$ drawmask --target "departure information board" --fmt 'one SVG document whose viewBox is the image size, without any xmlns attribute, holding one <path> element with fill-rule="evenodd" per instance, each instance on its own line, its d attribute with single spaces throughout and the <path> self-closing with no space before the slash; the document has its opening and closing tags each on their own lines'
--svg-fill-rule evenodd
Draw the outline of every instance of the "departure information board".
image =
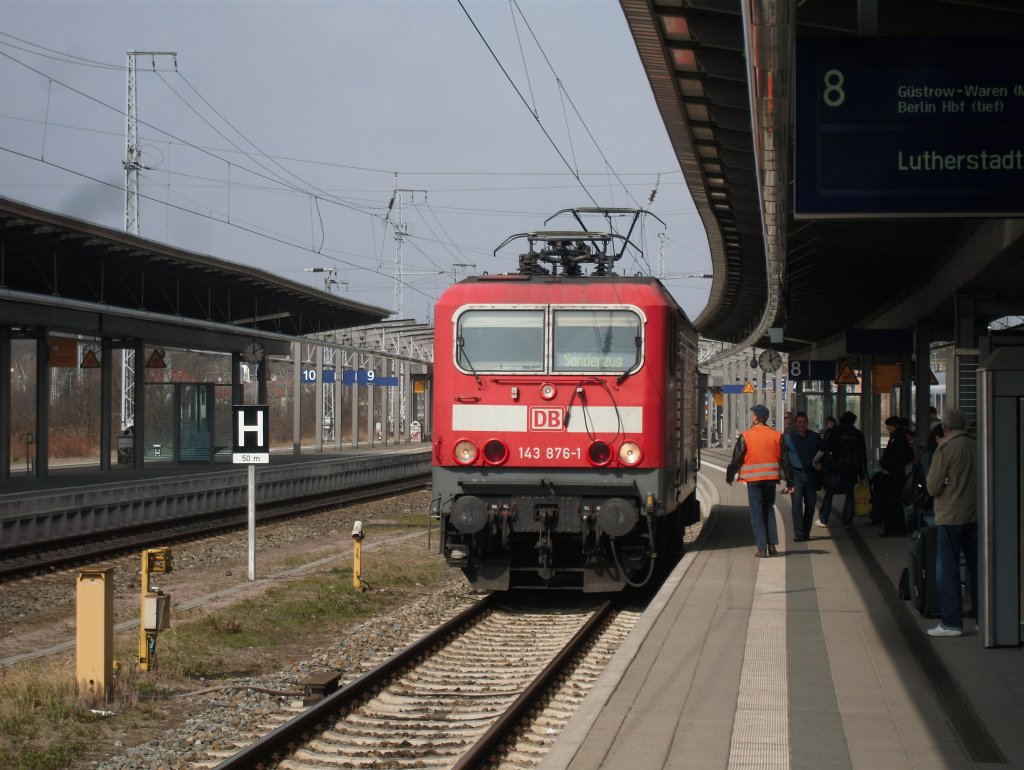
<svg viewBox="0 0 1024 770">
<path fill-rule="evenodd" d="M 794 215 L 798 218 L 857 216 L 864 217 L 1018 215 L 1024 211 L 1024 38 L 1017 36 L 986 37 L 856 38 L 809 38 L 797 39 Z"/>
</svg>

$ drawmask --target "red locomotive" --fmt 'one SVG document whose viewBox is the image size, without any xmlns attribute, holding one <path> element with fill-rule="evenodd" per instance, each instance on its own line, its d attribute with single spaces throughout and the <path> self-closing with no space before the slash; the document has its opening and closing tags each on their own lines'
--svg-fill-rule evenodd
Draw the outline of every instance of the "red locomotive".
<svg viewBox="0 0 1024 770">
<path fill-rule="evenodd" d="M 617 238 L 627 247 L 629 237 L 584 231 L 523 234 L 530 244 L 517 273 L 470 277 L 449 288 L 437 302 L 435 315 L 433 511 L 442 521 L 442 550 L 449 564 L 462 568 L 473 586 L 498 590 L 538 587 L 608 591 L 646 583 L 655 571 L 656 558 L 681 553 L 683 527 L 700 519 L 695 487 L 699 460 L 697 332 L 657 278 L 616 276 L 611 268 L 623 252 L 613 253 Z M 582 274 L 583 264 L 595 265 L 588 277 Z"/>
</svg>

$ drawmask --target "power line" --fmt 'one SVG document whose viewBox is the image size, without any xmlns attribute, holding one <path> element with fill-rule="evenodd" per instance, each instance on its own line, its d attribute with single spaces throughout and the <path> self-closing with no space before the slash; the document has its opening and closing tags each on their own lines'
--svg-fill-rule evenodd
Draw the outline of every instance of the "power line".
<svg viewBox="0 0 1024 770">
<path fill-rule="evenodd" d="M 400 171 L 401 177 L 438 176 L 494 177 L 561 177 L 566 172 L 556 171 L 503 171 L 497 170 L 483 171 L 477 170 L 457 171 L 437 170 L 433 171 Z M 385 174 L 393 178 L 394 169 L 383 169 L 280 155 L 265 155 L 268 159 L 306 164 L 318 166 Z M 151 137 L 140 137 L 140 141 L 153 142 L 210 151 L 216 153 L 250 155 L 246 151 L 225 147 L 215 147 Z M 50 121 L 52 127 L 123 138 L 123 132 L 112 131 Z M 558 187 L 460 188 L 444 188 L 430 187 L 435 192 L 454 192 L 504 190 L 559 189 Z M 681 175 L 682 171 L 669 169 L 657 171 L 618 172 L 620 177 L 642 177 L 646 180 L 653 176 Z M 40 119 L 0 113 L 0 118 L 29 123 L 44 124 Z M 580 171 L 580 177 L 605 176 L 607 171 L 594 172 Z M 667 184 L 680 185 L 684 182 L 669 182 L 661 181 L 661 187 Z"/>
<path fill-rule="evenodd" d="M 573 175 L 596 208 L 600 206 L 588 189 L 576 171 L 569 163 L 547 130 L 538 116 L 534 114 L 526 100 L 483 34 L 461 0 L 457 1 L 484 44 L 523 103 L 535 120 L 547 139 L 562 161 Z"/>
<path fill-rule="evenodd" d="M 630 192 L 611 165 L 583 117 L 565 88 L 562 80 L 558 75 L 554 67 L 516 0 L 510 0 L 515 6 L 543 57 L 556 81 L 559 89 L 565 96 L 607 167 L 615 177 L 638 209 L 643 207 Z"/>
<path fill-rule="evenodd" d="M 213 221 L 287 246 L 311 253 L 316 253 L 313 249 L 292 241 L 256 230 L 252 227 L 247 227 L 208 215 L 140 193 L 139 197 L 176 210 Z M 123 188 L 119 185 L 86 174 L 50 161 L 46 161 L 8 147 L 0 146 L 0 150 L 86 179 L 122 193 Z M 344 253 L 328 249 L 320 253 L 340 264 L 386 277 L 392 277 L 387 273 L 332 256 L 329 252 Z M 405 284 L 409 289 L 430 299 L 436 299 L 412 284 Z"/>
<path fill-rule="evenodd" d="M 101 100 L 46 74 L 32 66 L 1 50 L 0 55 L 53 82 L 86 99 L 118 114 L 127 117 L 125 112 L 106 103 Z M 154 125 L 139 119 L 138 123 L 158 132 L 162 135 L 173 139 L 196 151 L 209 156 L 223 163 L 230 163 L 225 159 L 220 157 L 214 153 Z M 328 198 L 328 201 L 338 206 L 383 219 L 380 215 L 356 206 L 349 205 L 341 201 Z M 273 178 L 252 169 L 244 168 L 247 172 L 271 182 L 275 181 Z"/>
</svg>

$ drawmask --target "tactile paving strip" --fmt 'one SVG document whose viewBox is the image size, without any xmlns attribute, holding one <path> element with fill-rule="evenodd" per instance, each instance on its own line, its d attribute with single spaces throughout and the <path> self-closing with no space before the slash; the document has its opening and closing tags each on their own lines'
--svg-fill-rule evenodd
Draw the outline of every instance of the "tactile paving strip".
<svg viewBox="0 0 1024 770">
<path fill-rule="evenodd" d="M 728 768 L 790 768 L 788 707 L 785 560 L 781 558 L 758 559 L 758 571 L 746 641 L 739 693 L 730 749 Z"/>
</svg>

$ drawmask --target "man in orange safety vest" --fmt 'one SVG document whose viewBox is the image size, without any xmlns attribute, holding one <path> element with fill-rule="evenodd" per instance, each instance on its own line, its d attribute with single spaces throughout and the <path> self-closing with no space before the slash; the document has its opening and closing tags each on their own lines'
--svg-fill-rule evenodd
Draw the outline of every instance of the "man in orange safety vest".
<svg viewBox="0 0 1024 770">
<path fill-rule="evenodd" d="M 769 414 L 767 407 L 759 404 L 752 407 L 752 427 L 741 434 L 736 444 L 732 459 L 727 469 L 726 480 L 730 486 L 736 478 L 746 484 L 751 515 L 752 526 L 757 546 L 755 557 L 761 558 L 777 554 L 778 534 L 774 511 L 776 486 L 783 477 L 786 484 L 786 494 L 793 493 L 793 473 L 783 435 L 767 425 Z"/>
</svg>

